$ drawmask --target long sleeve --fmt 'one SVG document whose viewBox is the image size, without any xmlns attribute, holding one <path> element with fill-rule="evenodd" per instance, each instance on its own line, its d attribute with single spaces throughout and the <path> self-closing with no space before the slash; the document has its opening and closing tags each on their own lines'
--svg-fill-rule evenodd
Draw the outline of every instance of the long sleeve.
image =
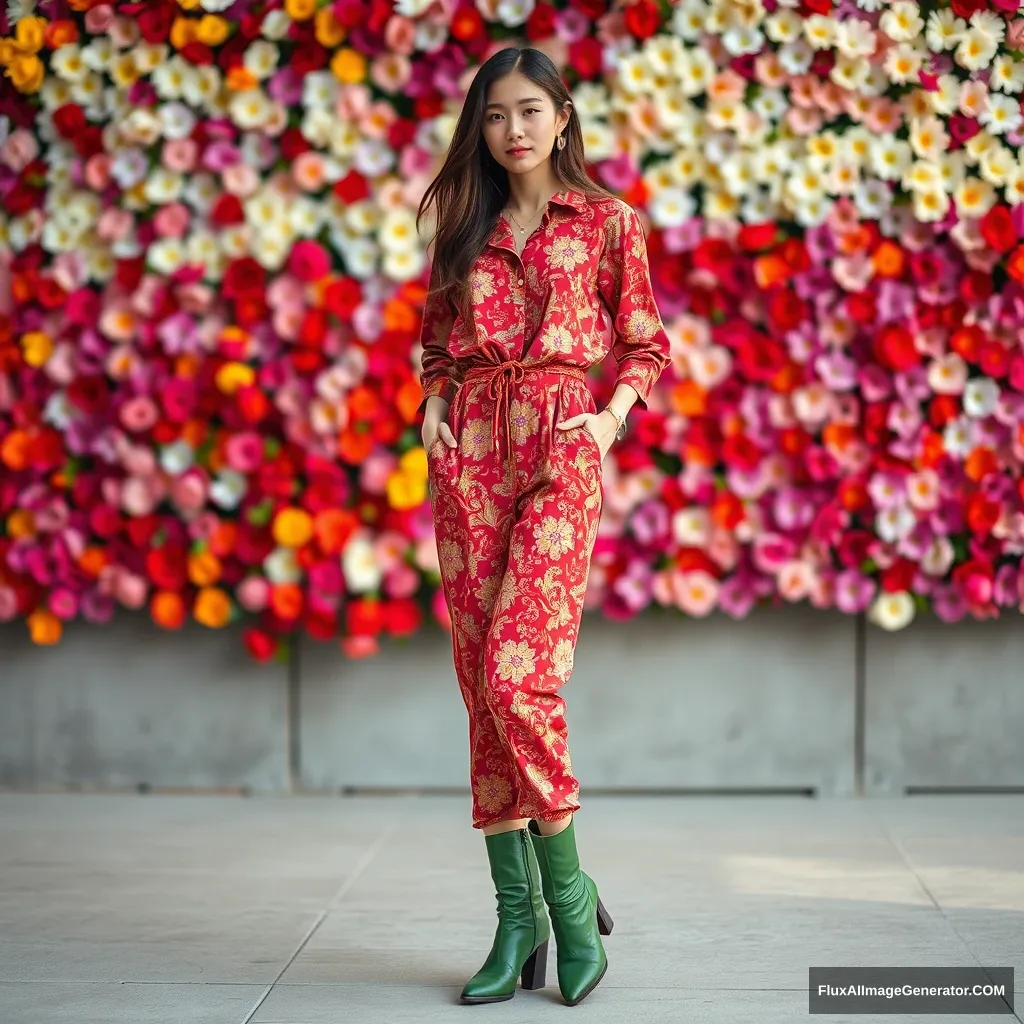
<svg viewBox="0 0 1024 1024">
<path fill-rule="evenodd" d="M 455 375 L 455 361 L 448 350 L 448 341 L 455 318 L 449 304 L 437 294 L 428 292 L 423 311 L 420 340 L 422 348 L 422 369 L 420 380 L 424 395 L 418 411 L 423 412 L 428 398 L 439 396 L 451 403 L 458 385 Z"/>
<path fill-rule="evenodd" d="M 636 389 L 642 409 L 646 407 L 651 390 L 670 361 L 670 343 L 654 298 L 649 269 L 646 241 L 640 217 L 632 207 L 622 201 L 619 213 L 606 220 L 604 245 L 598 267 L 598 290 L 612 316 L 614 337 L 612 352 L 618 364 L 616 384 L 625 383 Z"/>
</svg>

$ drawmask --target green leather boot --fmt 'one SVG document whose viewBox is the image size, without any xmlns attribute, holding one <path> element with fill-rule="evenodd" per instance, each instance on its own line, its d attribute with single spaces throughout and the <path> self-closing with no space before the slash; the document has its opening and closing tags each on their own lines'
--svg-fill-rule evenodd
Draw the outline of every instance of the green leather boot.
<svg viewBox="0 0 1024 1024">
<path fill-rule="evenodd" d="M 588 995 L 602 979 L 607 969 L 607 959 L 600 936 L 611 934 L 613 923 L 599 897 L 595 882 L 580 870 L 572 820 L 565 829 L 553 836 L 541 836 L 535 820 L 531 820 L 528 826 L 539 864 L 544 897 L 549 910 L 556 943 L 558 984 L 562 995 L 568 1005 L 575 1005 Z"/>
<path fill-rule="evenodd" d="M 512 999 L 515 993 L 517 977 L 521 974 L 523 989 L 539 989 L 545 985 L 550 926 L 544 904 L 536 860 L 526 828 L 484 836 L 492 877 L 496 890 L 498 925 L 490 952 L 483 966 L 466 984 L 460 997 L 463 1003 L 487 1003 Z"/>
</svg>

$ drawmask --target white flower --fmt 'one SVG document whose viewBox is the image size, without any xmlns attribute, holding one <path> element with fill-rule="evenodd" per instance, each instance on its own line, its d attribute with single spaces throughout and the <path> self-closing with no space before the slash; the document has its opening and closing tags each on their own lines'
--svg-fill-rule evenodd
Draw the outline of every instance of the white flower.
<svg viewBox="0 0 1024 1024">
<path fill-rule="evenodd" d="M 748 27 L 735 27 L 728 30 L 721 37 L 722 44 L 729 54 L 736 56 L 759 53 L 764 46 L 764 37 L 760 30 Z"/>
<path fill-rule="evenodd" d="M 913 160 L 913 154 L 910 144 L 904 141 L 896 139 L 894 135 L 888 133 L 873 140 L 870 153 L 872 170 L 882 179 L 890 181 L 900 179 Z"/>
<path fill-rule="evenodd" d="M 674 540 L 682 547 L 692 547 L 701 548 L 707 543 L 710 537 L 710 514 L 707 509 L 698 507 L 687 507 L 674 512 L 672 519 L 672 531 Z"/>
<path fill-rule="evenodd" d="M 224 509 L 235 509 L 248 491 L 248 484 L 246 476 L 241 472 L 228 468 L 223 468 L 219 473 L 217 478 L 211 483 L 209 492 L 211 500 L 220 507 Z"/>
<path fill-rule="evenodd" d="M 185 440 L 179 440 L 165 446 L 159 451 L 159 461 L 162 469 L 170 475 L 175 476 L 183 474 L 193 465 L 194 457 L 194 450 Z"/>
<path fill-rule="evenodd" d="M 876 598 L 872 604 L 868 614 L 871 622 L 888 631 L 898 631 L 909 625 L 915 617 L 915 605 L 912 596 L 906 591 L 891 593 L 883 591 Z"/>
<path fill-rule="evenodd" d="M 1021 115 L 1018 101 L 1008 96 L 990 94 L 988 98 L 988 106 L 979 114 L 978 121 L 994 134 L 1002 134 L 1016 131 L 1021 125 L 1024 120 Z"/>
<path fill-rule="evenodd" d="M 829 78 L 841 88 L 851 92 L 859 92 L 869 76 L 871 67 L 869 61 L 864 58 L 852 58 L 841 55 L 836 61 L 829 74 Z"/>
<path fill-rule="evenodd" d="M 970 17 L 970 24 L 972 28 L 978 31 L 990 39 L 996 44 L 1001 43 L 1005 37 L 1006 25 L 1004 18 L 989 11 L 977 11 Z"/>
<path fill-rule="evenodd" d="M 187 62 L 179 55 L 175 54 L 165 63 L 157 67 L 152 74 L 150 79 L 158 96 L 164 100 L 176 100 L 182 97 L 185 81 L 189 76 L 191 69 Z"/>
<path fill-rule="evenodd" d="M 954 113 L 959 108 L 960 94 L 960 83 L 958 78 L 951 74 L 940 75 L 937 81 L 938 88 L 926 94 L 929 105 L 935 113 L 947 115 Z"/>
<path fill-rule="evenodd" d="M 184 179 L 181 173 L 157 166 L 151 173 L 145 182 L 143 188 L 143 193 L 148 201 L 154 205 L 165 205 L 180 199 L 184 186 Z"/>
<path fill-rule="evenodd" d="M 811 47 L 816 50 L 828 49 L 832 47 L 836 32 L 836 23 L 832 18 L 817 14 L 804 19 L 803 26 L 804 36 Z"/>
<path fill-rule="evenodd" d="M 797 202 L 822 198 L 827 193 L 827 184 L 824 173 L 813 166 L 807 161 L 801 161 L 793 170 L 786 182 L 786 193 Z"/>
<path fill-rule="evenodd" d="M 996 89 L 1013 94 L 1019 93 L 1024 86 L 1024 63 L 1016 61 L 1008 55 L 1004 54 L 996 58 L 992 65 L 989 84 L 991 89 Z"/>
<path fill-rule="evenodd" d="M 271 76 L 276 69 L 281 49 L 274 43 L 270 41 L 257 39 L 250 43 L 243 54 L 243 66 L 261 81 Z"/>
<path fill-rule="evenodd" d="M 991 414 L 996 408 L 1000 395 L 999 383 L 990 378 L 975 378 L 968 381 L 963 390 L 962 402 L 966 414 L 974 418 L 982 418 Z"/>
<path fill-rule="evenodd" d="M 348 590 L 353 593 L 362 593 L 378 589 L 381 583 L 382 571 L 371 541 L 366 535 L 360 534 L 352 537 L 342 554 L 342 567 Z"/>
<path fill-rule="evenodd" d="M 921 189 L 913 193 L 913 207 L 914 217 L 921 222 L 934 222 L 941 221 L 946 215 L 949 209 L 950 203 L 949 195 L 941 189 Z"/>
<path fill-rule="evenodd" d="M 147 264 L 155 270 L 163 274 L 170 274 L 187 262 L 187 252 L 182 240 L 173 238 L 163 238 L 155 241 L 147 248 L 146 255 Z"/>
<path fill-rule="evenodd" d="M 269 119 L 273 111 L 273 105 L 269 97 L 259 88 L 237 91 L 231 98 L 228 104 L 229 114 L 234 123 L 244 129 L 256 129 L 262 127 Z"/>
<path fill-rule="evenodd" d="M 859 182 L 854 194 L 854 203 L 861 216 L 870 219 L 878 219 L 892 205 L 892 193 L 890 188 L 879 180 L 872 178 Z"/>
<path fill-rule="evenodd" d="M 906 0 L 897 0 L 882 16 L 879 24 L 882 31 L 894 41 L 899 42 L 908 42 L 919 36 L 924 26 L 917 4 Z"/>
<path fill-rule="evenodd" d="M 952 151 L 943 154 L 939 161 L 939 170 L 942 187 L 947 193 L 952 194 L 962 182 L 966 173 L 966 161 L 962 151 Z"/>
<path fill-rule="evenodd" d="M 687 52 L 685 61 L 679 76 L 681 87 L 686 96 L 695 96 L 704 93 L 717 71 L 714 61 L 710 54 L 704 49 L 696 49 Z M 650 83 L 645 83 L 644 89 L 651 89 Z"/>
<path fill-rule="evenodd" d="M 863 57 L 870 57 L 874 52 L 876 44 L 875 33 L 868 23 L 859 19 L 853 18 L 837 24 L 836 29 L 835 48 L 841 55 L 853 59 Z"/>
<path fill-rule="evenodd" d="M 693 218 L 696 212 L 696 205 L 690 191 L 680 187 L 667 187 L 655 193 L 652 197 L 649 210 L 652 222 L 657 226 L 665 228 L 680 226 Z"/>
<path fill-rule="evenodd" d="M 961 217 L 979 218 L 989 211 L 996 202 L 997 198 L 994 187 L 990 183 L 979 178 L 966 177 L 954 194 L 954 202 Z"/>
<path fill-rule="evenodd" d="M 922 64 L 922 54 L 909 43 L 900 43 L 886 52 L 883 64 L 884 70 L 892 82 L 898 84 L 903 84 L 916 80 Z"/>
<path fill-rule="evenodd" d="M 784 45 L 778 50 L 778 58 L 783 69 L 790 75 L 805 74 L 810 68 L 814 57 L 814 52 L 808 43 L 803 39 L 799 39 L 792 43 Z"/>
<path fill-rule="evenodd" d="M 709 5 L 702 0 L 684 0 L 674 10 L 672 18 L 672 27 L 674 35 L 688 42 L 695 42 L 700 39 L 705 30 L 706 21 L 710 10 Z"/>
<path fill-rule="evenodd" d="M 382 248 L 389 252 L 407 252 L 419 248 L 420 244 L 415 226 L 415 216 L 412 210 L 408 209 L 387 210 L 382 219 L 377 232 L 377 236 Z"/>
<path fill-rule="evenodd" d="M 293 23 L 291 19 L 283 9 L 277 9 L 267 12 L 261 23 L 260 31 L 262 36 L 269 40 L 280 42 L 286 38 Z"/>
<path fill-rule="evenodd" d="M 524 24 L 533 12 L 535 7 L 535 0 L 499 0 L 496 10 L 499 22 L 507 26 L 516 26 Z"/>
<path fill-rule="evenodd" d="M 915 153 L 918 158 L 936 160 L 948 150 L 950 138 L 945 129 L 944 123 L 937 117 L 931 116 L 921 119 L 914 119 L 910 125 L 910 143 Z"/>
<path fill-rule="evenodd" d="M 971 28 L 965 32 L 954 53 L 955 60 L 963 67 L 970 71 L 976 71 L 987 66 L 997 52 L 998 44 L 992 37 L 975 28 Z"/>
<path fill-rule="evenodd" d="M 940 52 L 950 49 L 959 42 L 967 28 L 966 22 L 955 15 L 949 8 L 930 12 L 928 17 L 927 28 L 925 37 L 929 47 L 936 52 Z"/>
<path fill-rule="evenodd" d="M 80 82 L 88 75 L 90 70 L 82 56 L 81 47 L 76 43 L 67 43 L 54 50 L 49 57 L 49 69 L 59 78 L 67 82 Z"/>
<path fill-rule="evenodd" d="M 875 531 L 881 539 L 889 543 L 893 543 L 910 533 L 916 524 L 916 517 L 914 511 L 901 499 L 891 506 L 881 509 L 876 517 L 875 524 Z"/>
<path fill-rule="evenodd" d="M 982 178 L 995 186 L 1004 186 L 1015 172 L 1017 167 L 1013 151 L 1004 146 L 994 146 L 983 153 L 978 165 Z"/>
<path fill-rule="evenodd" d="M 262 566 L 270 582 L 276 584 L 298 583 L 302 577 L 302 571 L 295 549 L 278 546 L 263 559 Z"/>
<path fill-rule="evenodd" d="M 943 432 L 943 444 L 946 451 L 953 456 L 964 457 L 970 453 L 974 446 L 974 430 L 972 421 L 962 416 L 948 422 Z"/>
<path fill-rule="evenodd" d="M 1024 168 L 1017 166 L 1008 177 L 1005 186 L 1005 193 L 1007 201 L 1010 205 L 1016 206 L 1024 202 Z"/>
<path fill-rule="evenodd" d="M 794 11 L 782 8 L 776 11 L 765 21 L 765 32 L 772 41 L 781 44 L 791 43 L 799 38 L 802 32 L 802 20 Z"/>
<path fill-rule="evenodd" d="M 929 387 L 936 393 L 946 395 L 957 395 L 963 391 L 967 378 L 967 364 L 959 354 L 951 352 L 933 360 L 928 366 L 927 377 Z"/>
</svg>

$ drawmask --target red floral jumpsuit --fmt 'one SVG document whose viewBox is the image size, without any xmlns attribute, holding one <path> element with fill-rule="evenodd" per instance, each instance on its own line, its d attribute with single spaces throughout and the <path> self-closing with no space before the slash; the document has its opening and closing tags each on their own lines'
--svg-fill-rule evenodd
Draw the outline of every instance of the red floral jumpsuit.
<svg viewBox="0 0 1024 1024">
<path fill-rule="evenodd" d="M 578 809 L 579 785 L 572 772 L 561 688 L 571 675 L 590 563 L 602 506 L 600 450 L 587 428 L 555 432 L 554 424 L 597 408 L 585 379 L 586 369 L 613 353 L 618 363 L 617 382 L 632 385 L 642 406 L 669 360 L 669 343 L 652 294 L 643 226 L 636 212 L 622 200 L 565 189 L 551 198 L 541 221 L 518 256 L 509 224 L 501 218 L 471 273 L 472 318 L 469 322 L 429 295 L 423 316 L 421 380 L 425 397 L 440 395 L 449 402 L 447 421 L 459 446 L 451 449 L 438 437 L 428 450 L 428 477 L 443 586 L 452 622 L 454 665 L 469 716 L 473 827 L 480 828 L 511 818 L 556 819 Z"/>
</svg>

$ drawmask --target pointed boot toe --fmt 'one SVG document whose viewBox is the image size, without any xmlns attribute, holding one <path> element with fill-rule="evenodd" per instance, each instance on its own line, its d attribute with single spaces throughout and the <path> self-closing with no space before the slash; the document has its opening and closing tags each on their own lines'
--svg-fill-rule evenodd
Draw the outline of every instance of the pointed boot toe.
<svg viewBox="0 0 1024 1024">
<path fill-rule="evenodd" d="M 504 1001 L 514 997 L 517 980 L 521 975 L 523 989 L 542 988 L 546 981 L 546 967 L 550 926 L 543 898 L 537 861 L 525 828 L 484 837 L 496 892 L 498 923 L 491 949 L 482 967 L 465 985 L 460 996 L 461 1002 L 473 1004 Z"/>
<path fill-rule="evenodd" d="M 530 837 L 537 854 L 544 898 L 548 908 L 556 943 L 558 983 L 561 994 L 568 1005 L 575 1005 L 592 992 L 606 974 L 608 962 L 600 935 L 611 933 L 612 920 L 599 897 L 596 883 L 579 868 L 573 823 L 554 836 L 541 836 L 535 822 L 529 824 Z"/>
</svg>

